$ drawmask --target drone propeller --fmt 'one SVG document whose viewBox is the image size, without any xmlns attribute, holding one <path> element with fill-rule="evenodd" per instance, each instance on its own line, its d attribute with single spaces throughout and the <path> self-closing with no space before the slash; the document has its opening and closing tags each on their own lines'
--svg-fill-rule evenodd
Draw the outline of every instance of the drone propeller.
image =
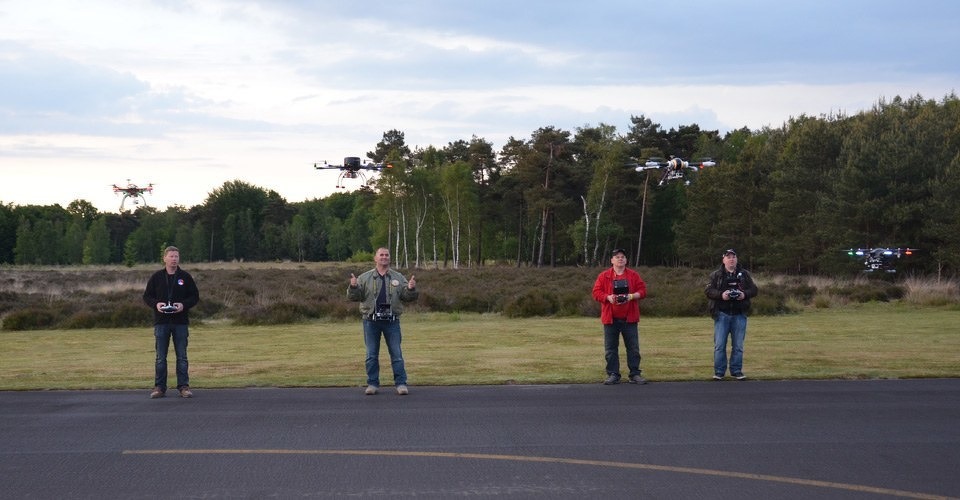
<svg viewBox="0 0 960 500">
<path fill-rule="evenodd" d="M 356 172 L 360 170 L 370 170 L 381 171 L 385 168 L 393 168 L 393 165 L 389 163 L 384 163 L 378 164 L 370 162 L 364 162 L 358 157 L 346 157 L 342 164 L 330 164 L 326 161 L 313 163 L 314 169 L 339 169 L 345 171 Z"/>
<path fill-rule="evenodd" d="M 636 161 L 623 164 L 625 166 L 634 168 L 636 172 L 641 172 L 646 170 L 657 169 L 667 166 L 666 162 L 661 160 L 663 158 L 654 158 L 656 157 L 648 159 L 642 163 Z"/>
<path fill-rule="evenodd" d="M 711 158 L 701 158 L 690 162 L 691 166 L 695 165 L 700 169 L 709 167 L 713 167 L 717 165 L 717 162 Z"/>
</svg>

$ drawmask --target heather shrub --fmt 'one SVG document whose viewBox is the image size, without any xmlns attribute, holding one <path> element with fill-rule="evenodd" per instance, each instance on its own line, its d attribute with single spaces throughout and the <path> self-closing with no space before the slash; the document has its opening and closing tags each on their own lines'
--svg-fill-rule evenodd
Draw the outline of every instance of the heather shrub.
<svg viewBox="0 0 960 500">
<path fill-rule="evenodd" d="M 81 310 L 74 313 L 61 322 L 57 327 L 65 329 L 86 329 L 95 328 L 114 327 L 119 325 L 113 325 L 111 321 L 111 313 L 104 311 L 99 311 Z"/>
<path fill-rule="evenodd" d="M 276 324 L 320 319 L 357 320 L 359 304 L 346 300 L 346 290 L 351 272 L 357 275 L 373 268 L 372 254 L 358 256 L 357 262 L 333 263 L 210 263 L 198 268 L 188 268 L 200 287 L 201 302 L 191 310 L 191 321 L 221 320 L 247 324 Z M 79 267 L 70 269 L 25 267 L 5 270 L 0 283 L 0 327 L 7 330 L 150 326 L 153 315 L 141 301 L 143 287 L 156 265 L 129 268 L 118 266 Z M 592 286 L 597 276 L 606 267 L 526 267 L 491 265 L 482 267 L 405 269 L 397 267 L 405 276 L 416 275 L 420 294 L 418 301 L 404 305 L 406 313 L 465 313 L 502 314 L 509 317 L 550 316 L 570 316 L 599 317 L 600 305 L 592 299 Z M 753 299 L 753 315 L 790 314 L 806 307 L 825 308 L 858 302 L 902 300 L 914 304 L 960 307 L 960 288 L 956 282 L 914 278 L 896 282 L 897 277 L 883 276 L 838 278 L 801 276 L 768 276 L 755 274 L 761 294 Z M 707 316 L 707 301 L 703 291 L 710 270 L 666 267 L 635 268 L 647 284 L 648 296 L 640 304 L 642 317 Z"/>
<path fill-rule="evenodd" d="M 38 308 L 28 308 L 9 312 L 2 320 L 3 329 L 12 331 L 46 329 L 52 328 L 56 320 L 55 316 L 50 310 Z"/>
<path fill-rule="evenodd" d="M 0 291 L 0 315 L 15 308 L 22 302 L 19 299 L 19 294 L 15 292 L 7 291 Z"/>
<path fill-rule="evenodd" d="M 300 304 L 283 302 L 279 303 L 275 303 L 265 306 L 252 307 L 238 311 L 235 319 L 235 323 L 241 325 L 260 325 L 283 324 L 301 322 L 310 316 L 309 311 Z"/>
<path fill-rule="evenodd" d="M 153 316 L 151 311 L 143 302 L 121 304 L 114 308 L 110 315 L 109 324 L 112 327 L 133 327 L 140 326 L 147 327 L 153 324 Z"/>
<path fill-rule="evenodd" d="M 557 311 L 557 300 L 554 294 L 549 292 L 545 293 L 531 290 L 522 293 L 512 298 L 506 302 L 503 308 L 503 314 L 512 318 L 543 316 L 551 316 Z"/>
<path fill-rule="evenodd" d="M 831 293 L 846 298 L 851 302 L 859 303 L 874 302 L 887 302 L 894 299 L 902 298 L 905 290 L 901 287 L 885 281 L 877 280 L 871 280 L 869 281 L 855 283 L 845 288 L 834 288 L 830 290 Z"/>
</svg>

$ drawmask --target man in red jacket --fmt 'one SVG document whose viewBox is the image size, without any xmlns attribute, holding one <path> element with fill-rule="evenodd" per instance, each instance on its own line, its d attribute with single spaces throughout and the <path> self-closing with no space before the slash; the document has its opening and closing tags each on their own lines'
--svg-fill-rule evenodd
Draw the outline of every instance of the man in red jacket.
<svg viewBox="0 0 960 500">
<path fill-rule="evenodd" d="M 595 282 L 592 294 L 593 298 L 601 304 L 601 322 L 603 326 L 607 378 L 602 382 L 606 385 L 618 384 L 621 378 L 619 360 L 619 337 L 623 337 L 629 371 L 628 382 L 638 384 L 647 384 L 646 380 L 641 376 L 638 325 L 640 315 L 639 301 L 646 297 L 646 284 L 637 272 L 628 268 L 625 250 L 616 248 L 612 253 L 611 261 L 612 267 L 600 273 Z"/>
</svg>

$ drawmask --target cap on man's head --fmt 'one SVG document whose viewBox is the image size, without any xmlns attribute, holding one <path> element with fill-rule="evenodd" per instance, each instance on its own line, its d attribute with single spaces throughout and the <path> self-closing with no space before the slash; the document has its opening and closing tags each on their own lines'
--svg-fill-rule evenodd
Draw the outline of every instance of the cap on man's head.
<svg viewBox="0 0 960 500">
<path fill-rule="evenodd" d="M 731 254 L 735 256 L 737 255 L 736 251 L 734 249 L 730 248 L 730 249 L 725 250 L 723 254 L 724 257 Z"/>
<path fill-rule="evenodd" d="M 618 254 L 622 254 L 625 256 L 626 256 L 626 252 L 624 249 L 620 248 L 617 248 L 613 250 L 611 254 L 611 257 L 615 256 Z"/>
</svg>

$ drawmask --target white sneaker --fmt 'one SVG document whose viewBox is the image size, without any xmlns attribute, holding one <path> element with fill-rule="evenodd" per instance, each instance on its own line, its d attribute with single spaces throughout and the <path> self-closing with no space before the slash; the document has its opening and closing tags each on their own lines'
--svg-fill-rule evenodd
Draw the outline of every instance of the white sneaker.
<svg viewBox="0 0 960 500">
<path fill-rule="evenodd" d="M 397 394 L 400 395 L 408 395 L 409 391 L 406 385 L 401 384 L 396 387 Z"/>
<path fill-rule="evenodd" d="M 364 393 L 366 395 L 376 395 L 378 391 L 378 387 L 373 385 L 368 385 L 365 390 Z"/>
</svg>

